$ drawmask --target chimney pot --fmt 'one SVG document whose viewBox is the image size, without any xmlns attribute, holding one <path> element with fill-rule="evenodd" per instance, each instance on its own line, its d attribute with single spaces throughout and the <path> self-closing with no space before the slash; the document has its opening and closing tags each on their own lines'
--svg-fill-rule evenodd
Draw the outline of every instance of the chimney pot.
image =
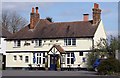
<svg viewBox="0 0 120 78">
<path fill-rule="evenodd" d="M 32 13 L 34 13 L 34 8 L 32 8 Z"/>
<path fill-rule="evenodd" d="M 94 4 L 94 8 L 99 8 L 99 4 L 95 3 Z"/>
<path fill-rule="evenodd" d="M 36 14 L 38 14 L 38 7 L 36 7 Z"/>
<path fill-rule="evenodd" d="M 83 19 L 84 21 L 88 21 L 89 19 L 89 14 L 83 14 Z"/>
<path fill-rule="evenodd" d="M 40 16 L 38 12 L 38 7 L 35 8 L 36 9 L 36 13 L 34 13 L 34 7 L 33 9 L 32 7 L 32 11 L 30 15 L 30 29 L 34 29 L 34 28 L 39 20 L 39 16 Z"/>
</svg>

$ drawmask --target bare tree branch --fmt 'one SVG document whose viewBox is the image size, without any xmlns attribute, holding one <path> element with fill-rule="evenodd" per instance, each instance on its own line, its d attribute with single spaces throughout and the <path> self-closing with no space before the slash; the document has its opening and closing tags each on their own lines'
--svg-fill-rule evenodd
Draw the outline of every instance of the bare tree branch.
<svg viewBox="0 0 120 78">
<path fill-rule="evenodd" d="M 10 13 L 10 12 L 3 11 L 2 16 L 2 26 L 3 26 L 8 30 L 13 33 L 17 32 L 18 31 L 22 28 L 27 24 L 27 20 L 21 16 L 16 12 L 14 12 L 14 11 Z"/>
</svg>

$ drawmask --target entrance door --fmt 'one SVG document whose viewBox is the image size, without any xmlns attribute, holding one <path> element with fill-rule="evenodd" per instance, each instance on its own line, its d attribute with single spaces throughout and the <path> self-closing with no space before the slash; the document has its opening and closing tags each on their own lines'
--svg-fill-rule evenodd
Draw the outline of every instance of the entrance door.
<svg viewBox="0 0 120 78">
<path fill-rule="evenodd" d="M 57 70 L 57 65 L 58 55 L 50 55 L 50 70 Z"/>
</svg>

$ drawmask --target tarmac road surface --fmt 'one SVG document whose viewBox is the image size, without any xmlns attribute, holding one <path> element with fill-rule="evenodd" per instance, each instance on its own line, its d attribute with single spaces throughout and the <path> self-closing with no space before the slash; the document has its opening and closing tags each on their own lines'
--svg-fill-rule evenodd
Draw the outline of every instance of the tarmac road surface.
<svg viewBox="0 0 120 78">
<path fill-rule="evenodd" d="M 71 78 L 75 78 L 73 77 L 78 78 L 120 78 L 119 76 L 106 76 L 102 75 L 104 76 L 98 75 L 97 76 L 96 72 L 88 71 L 32 71 L 18 70 L 4 70 L 3 72 L 2 70 L 2 75 L 3 77 L 1 78 L 22 78 L 20 77 L 24 78 L 22 77 L 29 78 L 35 78 L 33 77 L 38 78 L 36 77 L 41 78 L 55 78 L 53 77 L 57 78 L 55 77 L 60 78 L 68 78 L 66 77 Z"/>
</svg>

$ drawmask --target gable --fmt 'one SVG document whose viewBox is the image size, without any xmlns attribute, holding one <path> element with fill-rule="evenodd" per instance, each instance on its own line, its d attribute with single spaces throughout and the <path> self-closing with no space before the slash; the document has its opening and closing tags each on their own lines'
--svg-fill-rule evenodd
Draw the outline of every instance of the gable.
<svg viewBox="0 0 120 78">
<path fill-rule="evenodd" d="M 52 47 L 48 52 L 48 54 L 58 54 L 65 53 L 64 49 L 59 45 L 53 45 Z"/>
<path fill-rule="evenodd" d="M 60 54 L 59 49 L 58 51 L 55 47 L 51 49 L 48 54 Z"/>
<path fill-rule="evenodd" d="M 104 27 L 102 20 L 101 20 L 96 31 L 94 35 L 94 39 L 93 37 L 94 41 L 95 46 L 96 45 L 98 41 L 102 38 L 107 39 L 106 33 Z"/>
</svg>

